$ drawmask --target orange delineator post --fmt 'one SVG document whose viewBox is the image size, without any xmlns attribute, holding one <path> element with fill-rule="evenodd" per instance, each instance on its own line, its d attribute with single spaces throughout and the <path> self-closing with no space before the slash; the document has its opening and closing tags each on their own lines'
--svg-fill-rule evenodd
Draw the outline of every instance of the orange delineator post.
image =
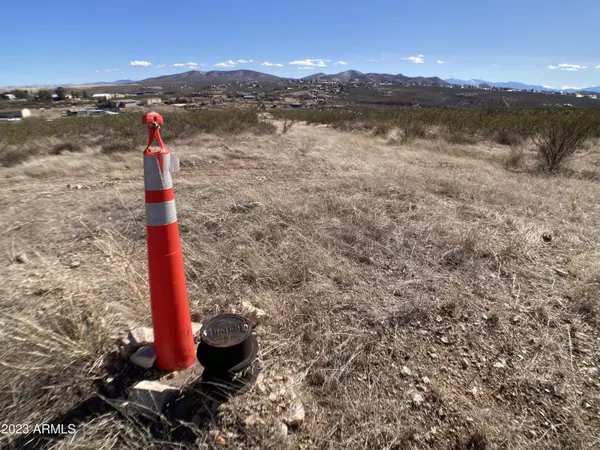
<svg viewBox="0 0 600 450">
<path fill-rule="evenodd" d="M 157 359 L 156 364 L 161 370 L 170 372 L 187 368 L 193 365 L 195 358 L 195 352 L 180 239 L 175 207 L 173 186 L 170 168 L 170 155 L 160 136 L 159 129 L 164 120 L 158 113 L 149 113 L 143 116 L 142 123 L 148 125 L 148 145 L 144 151 L 144 178 L 147 226 L 147 241 L 150 291 L 152 318 Z M 155 140 L 160 148 L 153 152 L 150 147 Z"/>
</svg>

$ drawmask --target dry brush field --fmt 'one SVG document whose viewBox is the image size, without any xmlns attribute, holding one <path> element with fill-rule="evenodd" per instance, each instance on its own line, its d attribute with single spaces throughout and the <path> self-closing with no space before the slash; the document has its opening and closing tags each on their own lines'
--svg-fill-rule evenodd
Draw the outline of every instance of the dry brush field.
<svg viewBox="0 0 600 450">
<path fill-rule="evenodd" d="M 269 314 L 258 329 L 264 380 L 287 378 L 305 408 L 306 421 L 283 437 L 279 431 L 278 393 L 256 388 L 219 409 L 197 435 L 193 448 L 238 448 L 591 449 L 600 447 L 600 209 L 600 158 L 597 142 L 591 140 L 563 174 L 549 176 L 534 170 L 535 156 L 527 143 L 520 169 L 506 170 L 507 147 L 488 142 L 457 144 L 438 139 L 402 141 L 296 122 L 287 133 L 240 132 L 165 138 L 170 150 L 181 158 L 181 171 L 173 175 L 192 317 L 199 321 L 247 300 Z M 107 376 L 116 341 L 133 326 L 150 325 L 145 242 L 145 221 L 141 154 L 145 138 L 139 133 L 137 148 L 105 154 L 100 140 L 75 142 L 77 151 L 36 152 L 34 157 L 0 169 L 0 247 L 3 263 L 0 267 L 0 423 L 43 423 L 97 392 L 93 381 Z M 56 448 L 178 448 L 169 434 L 158 436 L 116 408 L 79 426 L 75 434 L 47 444 Z M 58 138 L 48 138 L 35 145 L 62 148 Z M 215 440 L 211 430 L 220 430 L 223 440 Z"/>
</svg>

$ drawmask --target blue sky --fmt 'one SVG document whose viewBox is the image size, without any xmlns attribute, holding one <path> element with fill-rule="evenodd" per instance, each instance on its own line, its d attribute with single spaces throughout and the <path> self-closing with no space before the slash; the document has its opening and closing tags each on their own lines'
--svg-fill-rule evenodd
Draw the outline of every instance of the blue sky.
<svg viewBox="0 0 600 450">
<path fill-rule="evenodd" d="M 371 72 L 402 73 L 409 76 L 438 76 L 442 78 L 481 79 L 492 81 L 518 81 L 555 87 L 587 87 L 600 85 L 600 0 L 505 0 L 501 2 L 449 1 L 405 2 L 397 0 L 376 0 L 357 2 L 351 0 L 303 1 L 171 1 L 103 0 L 7 1 L 2 4 L 0 86 L 75 83 L 129 79 L 136 80 L 194 69 L 201 70 L 253 69 L 282 76 L 301 77 L 317 72 L 334 73 L 349 69 Z"/>
</svg>

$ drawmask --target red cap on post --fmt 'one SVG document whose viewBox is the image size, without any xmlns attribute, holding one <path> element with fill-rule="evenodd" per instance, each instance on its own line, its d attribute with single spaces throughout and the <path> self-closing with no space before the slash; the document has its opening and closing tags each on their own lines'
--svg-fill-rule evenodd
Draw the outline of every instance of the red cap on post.
<svg viewBox="0 0 600 450">
<path fill-rule="evenodd" d="M 159 153 L 168 153 L 168 150 L 164 144 L 161 138 L 159 130 L 161 125 L 164 123 L 163 119 L 161 115 L 155 112 L 151 112 L 146 114 L 142 117 L 142 124 L 148 125 L 148 144 L 144 152 L 146 154 L 151 153 L 155 153 L 150 148 L 153 142 L 156 141 L 160 147 Z"/>
<path fill-rule="evenodd" d="M 161 115 L 155 112 L 151 112 L 146 114 L 142 117 L 142 124 L 146 125 L 150 124 L 148 125 L 154 124 L 163 125 L 163 119 Z"/>
</svg>

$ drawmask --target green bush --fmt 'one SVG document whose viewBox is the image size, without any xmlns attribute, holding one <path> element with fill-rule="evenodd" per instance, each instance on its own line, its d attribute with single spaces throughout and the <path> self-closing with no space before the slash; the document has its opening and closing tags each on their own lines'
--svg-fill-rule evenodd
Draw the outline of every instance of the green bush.
<svg viewBox="0 0 600 450">
<path fill-rule="evenodd" d="M 579 113 L 567 116 L 563 116 L 555 117 L 538 127 L 533 139 L 538 151 L 539 156 L 544 168 L 550 172 L 558 172 L 563 165 L 582 145 L 586 139 L 594 136 L 598 129 L 599 125 L 597 118 L 586 114 Z"/>
<path fill-rule="evenodd" d="M 0 123 L 0 161 L 4 166 L 17 164 L 24 161 L 31 156 L 46 154 L 58 154 L 63 151 L 79 152 L 87 145 L 92 146 L 100 144 L 102 153 L 120 153 L 128 151 L 140 151 L 146 146 L 147 130 L 142 124 L 140 114 L 132 113 L 125 113 L 114 116 L 86 117 L 69 117 L 51 121 L 35 118 L 29 118 L 18 122 Z M 276 125 L 261 121 L 256 111 L 249 109 L 232 109 L 222 110 L 208 110 L 173 112 L 163 113 L 164 124 L 161 130 L 162 139 L 168 144 L 177 139 L 191 138 L 201 133 L 213 133 L 223 135 L 246 133 L 252 133 L 261 135 L 276 133 Z M 65 141 L 53 147 L 32 151 L 39 141 L 50 137 Z"/>
</svg>

